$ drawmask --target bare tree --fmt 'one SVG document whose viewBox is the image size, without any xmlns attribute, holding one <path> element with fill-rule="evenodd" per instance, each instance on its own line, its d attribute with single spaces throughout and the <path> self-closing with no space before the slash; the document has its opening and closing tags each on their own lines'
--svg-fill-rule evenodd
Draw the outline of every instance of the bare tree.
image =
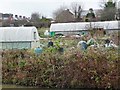
<svg viewBox="0 0 120 90">
<path fill-rule="evenodd" d="M 104 9 L 106 1 L 107 0 L 101 0 L 100 4 L 98 5 L 103 9 Z"/>
<path fill-rule="evenodd" d="M 78 2 L 75 2 L 71 3 L 71 9 L 74 14 L 74 17 L 77 19 L 81 18 L 81 14 L 83 10 L 83 6 L 79 3 Z"/>
<path fill-rule="evenodd" d="M 40 17 L 40 14 L 37 12 L 35 12 L 31 14 L 31 20 L 37 22 L 35 21 L 39 21 Z"/>
</svg>

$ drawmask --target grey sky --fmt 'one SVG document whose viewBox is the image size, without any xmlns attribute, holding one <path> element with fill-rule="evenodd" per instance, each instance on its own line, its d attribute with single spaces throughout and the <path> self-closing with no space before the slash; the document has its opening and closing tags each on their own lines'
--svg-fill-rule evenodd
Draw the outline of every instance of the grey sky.
<svg viewBox="0 0 120 90">
<path fill-rule="evenodd" d="M 70 4 L 73 2 L 77 2 L 82 3 L 83 7 L 83 9 L 87 9 L 91 8 L 96 9 L 101 8 L 99 7 L 101 0 L 42 0 L 44 1 L 40 0 L 0 0 L 0 12 L 3 13 L 11 13 L 19 15 L 24 15 L 28 17 L 30 17 L 31 13 L 36 12 L 38 12 L 47 17 L 52 17 L 52 14 L 54 11 L 55 10 L 61 6 L 65 6 L 64 5 L 68 7 L 70 7 Z"/>
</svg>

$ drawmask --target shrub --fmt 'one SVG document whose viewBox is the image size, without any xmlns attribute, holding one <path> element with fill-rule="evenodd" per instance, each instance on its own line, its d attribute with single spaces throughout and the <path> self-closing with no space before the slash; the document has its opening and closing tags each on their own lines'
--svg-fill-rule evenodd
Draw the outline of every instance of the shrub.
<svg viewBox="0 0 120 90">
<path fill-rule="evenodd" d="M 56 51 L 52 51 L 48 49 L 38 56 L 35 56 L 34 53 L 27 51 L 21 50 L 9 51 L 5 51 L 3 57 L 2 56 L 3 61 L 2 74 L 2 82 L 6 84 L 15 84 L 19 85 L 32 86 L 50 88 L 112 88 L 116 89 L 120 88 L 119 86 L 120 82 L 117 80 L 120 79 L 119 75 L 120 71 L 118 70 L 119 66 L 118 54 L 116 50 L 94 50 L 82 51 L 74 49 L 70 51 L 66 51 L 62 54 L 61 54 Z M 24 53 L 23 54 L 24 57 L 21 56 L 22 54 L 20 53 Z"/>
</svg>

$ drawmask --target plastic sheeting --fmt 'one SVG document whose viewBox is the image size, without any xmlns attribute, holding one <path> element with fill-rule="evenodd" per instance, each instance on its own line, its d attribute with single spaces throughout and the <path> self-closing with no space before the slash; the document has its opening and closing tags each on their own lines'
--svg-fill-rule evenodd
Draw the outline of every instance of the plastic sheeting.
<svg viewBox="0 0 120 90">
<path fill-rule="evenodd" d="M 31 48 L 31 43 L 29 42 L 20 42 L 8 43 L 4 42 L 6 43 L 1 43 L 0 49 L 27 49 Z"/>
<path fill-rule="evenodd" d="M 39 38 L 41 37 L 39 37 L 37 29 L 34 27 L 0 27 L 0 49 L 25 49 L 34 48 L 39 46 Z"/>
<path fill-rule="evenodd" d="M 34 27 L 0 27 L 0 42 L 11 42 L 26 41 L 38 41 L 39 40 L 39 36 L 36 28 Z"/>
<path fill-rule="evenodd" d="M 119 25 L 120 21 L 104 21 L 102 22 L 82 22 L 68 23 L 55 23 L 51 24 L 50 31 L 60 32 L 63 31 L 76 31 L 87 30 L 91 27 L 90 26 L 93 28 L 102 28 L 107 30 L 111 30 L 118 29 L 116 30 L 120 29 Z"/>
</svg>

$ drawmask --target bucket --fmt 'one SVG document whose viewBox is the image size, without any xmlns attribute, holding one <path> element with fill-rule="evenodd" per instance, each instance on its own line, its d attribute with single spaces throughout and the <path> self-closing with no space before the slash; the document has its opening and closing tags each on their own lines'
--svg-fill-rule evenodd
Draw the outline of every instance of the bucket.
<svg viewBox="0 0 120 90">
<path fill-rule="evenodd" d="M 81 43 L 81 48 L 82 50 L 86 50 L 87 48 L 87 44 L 84 42 Z"/>
<path fill-rule="evenodd" d="M 37 55 L 41 53 L 42 53 L 43 49 L 42 51 L 42 48 L 38 47 L 39 48 L 35 48 L 34 52 L 36 53 L 34 54 L 38 54 Z"/>
<path fill-rule="evenodd" d="M 50 36 L 53 37 L 55 36 L 55 32 L 50 32 Z"/>
</svg>

